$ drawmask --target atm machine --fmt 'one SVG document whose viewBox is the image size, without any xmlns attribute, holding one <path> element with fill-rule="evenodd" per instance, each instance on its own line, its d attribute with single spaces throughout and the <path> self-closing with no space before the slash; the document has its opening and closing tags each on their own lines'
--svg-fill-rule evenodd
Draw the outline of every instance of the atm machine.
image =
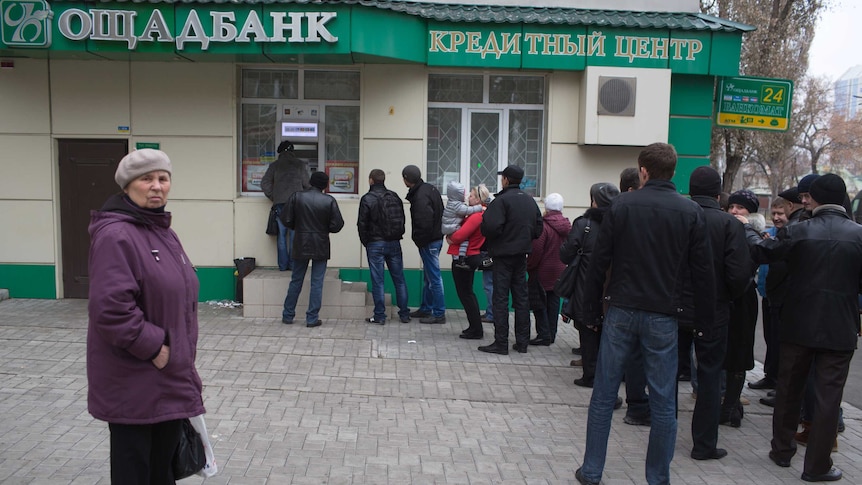
<svg viewBox="0 0 862 485">
<path fill-rule="evenodd" d="M 310 171 L 322 171 L 323 167 L 319 167 L 320 153 L 319 135 L 320 131 L 319 112 L 319 106 L 299 105 L 282 105 L 281 118 L 277 123 L 277 132 L 279 136 L 276 146 L 286 139 L 294 144 L 294 154 L 299 158 L 308 162 Z"/>
</svg>

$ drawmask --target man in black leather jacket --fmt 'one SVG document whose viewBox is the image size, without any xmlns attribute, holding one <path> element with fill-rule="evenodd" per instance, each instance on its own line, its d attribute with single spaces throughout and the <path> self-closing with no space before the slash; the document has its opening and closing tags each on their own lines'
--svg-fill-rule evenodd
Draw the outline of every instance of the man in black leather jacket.
<svg viewBox="0 0 862 485">
<path fill-rule="evenodd" d="M 309 263 L 312 260 L 311 284 L 308 309 L 306 313 L 306 326 L 311 327 L 321 326 L 322 321 L 318 318 L 322 300 L 323 281 L 330 253 L 330 243 L 329 234 L 339 232 L 345 225 L 337 203 L 333 197 L 322 192 L 329 185 L 329 177 L 323 172 L 314 172 L 310 179 L 311 188 L 293 194 L 287 203 L 281 217 L 285 225 L 295 231 L 292 250 L 293 266 L 291 281 L 284 303 L 282 322 L 291 325 L 295 316 L 295 309 Z"/>
<path fill-rule="evenodd" d="M 677 162 L 675 148 L 665 143 L 654 143 L 642 150 L 638 158 L 639 174 L 645 182 L 641 189 L 618 196 L 605 216 L 587 273 L 583 308 L 592 309 L 594 322 L 601 313 L 603 289 L 607 270 L 611 269 L 610 281 L 604 293 L 610 306 L 604 319 L 597 372 L 588 414 L 586 445 L 583 466 L 576 471 L 576 479 L 583 484 L 599 483 L 603 472 L 614 404 L 625 367 L 635 348 L 641 348 L 650 389 L 651 427 L 645 470 L 646 481 L 650 484 L 669 483 L 677 430 L 676 397 L 678 319 L 684 311 L 682 303 L 683 276 L 690 271 L 691 281 L 696 281 L 694 298 L 696 319 L 711 328 L 715 314 L 715 279 L 702 209 L 695 203 L 679 194 L 671 181 Z"/>
<path fill-rule="evenodd" d="M 800 404 L 810 367 L 815 366 L 814 381 L 818 404 L 808 438 L 802 477 L 806 481 L 833 481 L 841 478 L 842 472 L 834 467 L 830 456 L 837 432 L 839 409 L 851 361 L 857 342 L 859 318 L 858 294 L 862 273 L 862 227 L 851 220 L 842 205 L 846 196 L 846 187 L 839 175 L 827 174 L 812 181 L 809 192 L 812 217 L 806 221 L 791 225 L 779 231 L 777 239 L 758 241 L 750 239 L 756 259 L 760 262 L 788 261 L 788 287 L 781 314 L 780 355 L 776 402 L 773 418 L 773 435 L 769 456 L 778 466 L 789 467 L 797 448 L 794 438 L 798 425 Z"/>
<path fill-rule="evenodd" d="M 526 274 L 526 257 L 532 250 L 532 241 L 541 235 L 544 223 L 541 212 L 533 198 L 519 188 L 524 174 L 524 169 L 512 164 L 501 172 L 503 189 L 497 194 L 484 213 L 480 229 L 486 240 L 486 246 L 494 260 L 493 283 L 494 343 L 479 347 L 479 351 L 508 355 L 508 336 L 509 332 L 508 311 L 509 294 L 511 293 L 515 316 L 514 324 L 516 339 L 513 349 L 521 353 L 527 352 L 530 335 L 529 301 Z"/>
</svg>

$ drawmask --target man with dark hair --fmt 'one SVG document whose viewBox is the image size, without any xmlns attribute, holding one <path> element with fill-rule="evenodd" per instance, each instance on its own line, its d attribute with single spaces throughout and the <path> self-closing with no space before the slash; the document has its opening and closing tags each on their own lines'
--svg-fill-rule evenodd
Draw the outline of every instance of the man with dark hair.
<svg viewBox="0 0 862 485">
<path fill-rule="evenodd" d="M 367 322 L 381 325 L 385 324 L 386 318 L 384 283 L 384 264 L 388 267 L 395 290 L 395 299 L 399 309 L 399 318 L 402 323 L 408 323 L 410 319 L 410 311 L 408 307 L 408 293 L 403 271 L 403 255 L 400 241 L 405 231 L 405 216 L 400 196 L 385 187 L 385 172 L 379 169 L 373 169 L 369 176 L 370 190 L 360 199 L 357 224 L 360 241 L 365 246 L 371 277 L 374 312 L 373 316 L 366 318 Z"/>
<path fill-rule="evenodd" d="M 789 225 L 778 232 L 777 239 L 757 240 L 753 249 L 760 262 L 783 260 L 788 262 L 788 279 L 794 283 L 788 286 L 781 313 L 780 358 L 773 426 L 770 459 L 781 467 L 789 467 L 797 448 L 794 438 L 799 422 L 799 412 L 807 376 L 812 365 L 817 406 L 807 440 L 802 480 L 811 482 L 839 480 L 842 476 L 841 471 L 834 467 L 830 455 L 835 442 L 843 391 L 858 338 L 859 310 L 858 301 L 859 283 L 862 278 L 862 227 L 851 220 L 842 206 L 847 193 L 845 183 L 838 175 L 826 174 L 812 181 L 807 194 L 812 217 L 806 221 Z"/>
<path fill-rule="evenodd" d="M 295 192 L 309 189 L 308 178 L 310 174 L 308 163 L 296 157 L 293 151 L 293 144 L 285 139 L 277 148 L 278 159 L 269 165 L 260 183 L 264 195 L 272 201 L 275 207 L 279 230 L 277 237 L 277 262 L 280 271 L 292 270 L 291 248 L 295 232 L 283 224 L 281 216 L 285 204 Z"/>
<path fill-rule="evenodd" d="M 312 174 L 309 182 L 310 188 L 304 191 L 293 193 L 281 215 L 282 221 L 285 225 L 296 232 L 292 249 L 294 266 L 288 292 L 284 302 L 282 322 L 286 324 L 293 324 L 297 302 L 310 261 L 312 265 L 308 309 L 306 313 L 306 327 L 320 326 L 322 322 L 318 317 L 322 302 L 323 282 L 330 253 L 330 233 L 337 233 L 343 228 L 344 222 L 337 203 L 333 197 L 322 192 L 328 187 L 329 179 L 326 173 L 317 171 Z"/>
<path fill-rule="evenodd" d="M 681 319 L 681 327 L 691 334 L 697 359 L 697 371 L 698 393 L 691 425 L 693 445 L 691 457 L 697 460 L 720 459 L 727 455 L 727 450 L 717 447 L 721 397 L 720 383 L 728 339 L 728 326 L 730 318 L 730 302 L 741 295 L 749 285 L 752 263 L 743 225 L 730 214 L 721 210 L 718 201 L 721 189 L 721 176 L 710 166 L 702 166 L 695 169 L 690 176 L 689 191 L 692 200 L 702 208 L 711 250 L 710 260 L 714 269 L 716 288 L 716 309 L 714 326 L 708 327 L 695 320 Z M 685 305 L 692 306 L 692 284 L 686 284 Z"/>
<path fill-rule="evenodd" d="M 440 194 L 436 187 L 422 180 L 420 169 L 414 165 L 406 165 L 402 171 L 402 177 L 409 190 L 405 198 L 411 203 L 410 208 L 412 227 L 412 239 L 418 248 L 423 267 L 424 283 L 420 307 L 408 316 L 420 319 L 420 323 L 429 324 L 442 324 L 446 322 L 443 284 L 439 262 L 439 257 L 443 242 L 442 225 L 443 202 Z"/>
<path fill-rule="evenodd" d="M 679 194 L 671 181 L 677 162 L 675 148 L 665 143 L 654 143 L 642 150 L 638 158 L 639 176 L 644 183 L 640 190 L 623 193 L 617 198 L 606 215 L 587 272 L 582 306 L 593 314 L 587 321 L 595 321 L 601 314 L 604 300 L 610 304 L 603 322 L 596 378 L 589 407 L 585 453 L 582 467 L 576 471 L 576 479 L 582 484 L 599 484 L 604 469 L 613 409 L 624 370 L 635 348 L 640 348 L 649 384 L 651 425 L 645 470 L 646 482 L 653 485 L 669 483 L 677 431 L 676 396 L 678 319 L 685 310 L 682 305 L 682 281 L 687 276 L 698 283 L 693 289 L 695 318 L 706 327 L 712 327 L 715 316 L 715 279 L 702 209 L 695 203 Z M 612 272 L 605 291 L 604 284 L 608 269 Z"/>
<path fill-rule="evenodd" d="M 637 168 L 633 167 L 630 167 L 623 170 L 620 175 L 620 192 L 628 192 L 640 189 L 641 184 Z"/>
<path fill-rule="evenodd" d="M 479 351 L 504 355 L 508 355 L 509 313 L 509 296 L 511 292 L 515 316 L 514 324 L 516 341 L 512 349 L 522 353 L 527 352 L 530 336 L 529 300 L 526 273 L 526 256 L 532 252 L 532 241 L 540 236 L 543 230 L 543 218 L 538 206 L 531 196 L 519 188 L 524 175 L 524 169 L 515 165 L 509 165 L 500 173 L 502 189 L 495 197 L 484 213 L 480 229 L 486 240 L 486 247 L 494 260 L 493 281 L 494 343 L 479 347 Z"/>
</svg>

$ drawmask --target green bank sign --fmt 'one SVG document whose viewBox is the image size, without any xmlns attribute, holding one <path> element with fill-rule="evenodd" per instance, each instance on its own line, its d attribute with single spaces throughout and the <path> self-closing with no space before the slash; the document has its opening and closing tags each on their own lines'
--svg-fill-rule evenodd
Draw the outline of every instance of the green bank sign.
<svg viewBox="0 0 862 485">
<path fill-rule="evenodd" d="M 147 59 L 150 53 L 162 59 L 177 55 L 196 60 L 237 60 L 249 62 L 315 62 L 319 63 L 406 62 L 446 67 L 581 70 L 588 66 L 611 66 L 664 69 L 686 74 L 737 75 L 741 34 L 703 30 L 598 28 L 579 25 L 512 23 L 451 22 L 432 20 L 360 3 L 164 3 L 60 2 L 53 5 L 44 0 L 0 0 L 0 55 L 46 57 L 46 53 L 87 52 L 100 59 Z"/>
</svg>

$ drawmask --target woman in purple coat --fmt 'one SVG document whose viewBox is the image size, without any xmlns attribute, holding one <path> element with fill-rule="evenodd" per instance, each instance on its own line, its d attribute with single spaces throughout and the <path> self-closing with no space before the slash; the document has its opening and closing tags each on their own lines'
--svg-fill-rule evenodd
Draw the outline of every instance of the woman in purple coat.
<svg viewBox="0 0 862 485">
<path fill-rule="evenodd" d="M 89 230 L 91 241 L 89 256 L 89 325 L 87 339 L 88 408 L 92 416 L 109 424 L 110 440 L 111 482 L 115 484 L 173 484 L 172 459 L 180 438 L 182 419 L 205 413 L 202 398 L 202 385 L 194 364 L 198 334 L 197 303 L 199 286 L 195 271 L 176 234 L 170 229 L 171 215 L 165 208 L 171 186 L 171 162 L 163 151 L 142 148 L 127 155 L 120 162 L 114 178 L 123 191 L 108 199 L 101 210 L 92 212 Z"/>
</svg>

